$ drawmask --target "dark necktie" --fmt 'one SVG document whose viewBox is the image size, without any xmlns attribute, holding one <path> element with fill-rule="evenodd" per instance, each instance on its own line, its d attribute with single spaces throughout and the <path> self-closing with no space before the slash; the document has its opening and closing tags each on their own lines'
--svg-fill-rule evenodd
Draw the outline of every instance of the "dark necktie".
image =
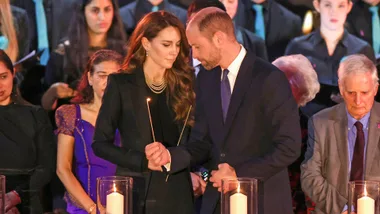
<svg viewBox="0 0 380 214">
<path fill-rule="evenodd" d="M 230 83 L 227 74 L 228 76 L 229 71 L 228 69 L 224 69 L 223 71 L 221 85 L 221 99 L 222 105 L 223 117 L 224 121 L 226 120 L 229 104 L 230 103 L 231 93 Z"/>
<path fill-rule="evenodd" d="M 364 135 L 363 126 L 361 122 L 357 121 L 354 125 L 355 125 L 357 130 L 357 134 L 355 144 L 352 162 L 351 163 L 351 167 L 350 180 L 352 181 L 359 180 L 363 180 L 364 178 L 364 154 L 365 142 Z"/>
</svg>

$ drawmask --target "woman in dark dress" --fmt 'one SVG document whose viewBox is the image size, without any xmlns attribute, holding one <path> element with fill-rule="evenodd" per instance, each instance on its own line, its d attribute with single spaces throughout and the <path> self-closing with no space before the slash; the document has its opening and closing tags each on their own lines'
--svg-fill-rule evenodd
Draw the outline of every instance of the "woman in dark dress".
<svg viewBox="0 0 380 214">
<path fill-rule="evenodd" d="M 80 79 L 85 69 L 86 64 L 93 53 L 100 49 L 108 49 L 113 50 L 124 56 L 125 52 L 125 48 L 126 37 L 122 22 L 119 15 L 119 11 L 116 0 L 80 0 L 75 10 L 68 32 L 68 37 L 63 39 L 61 44 L 53 51 L 47 64 L 44 83 L 48 88 L 42 98 L 42 105 L 45 110 L 54 110 L 62 103 L 67 104 L 69 99 L 76 94 L 75 90 Z"/>
<path fill-rule="evenodd" d="M 6 175 L 6 196 L 5 205 L 7 213 L 14 213 L 39 214 L 43 213 L 39 197 L 42 187 L 49 182 L 54 172 L 55 166 L 55 147 L 54 136 L 49 119 L 42 108 L 28 105 L 24 105 L 22 100 L 17 94 L 13 86 L 13 78 L 14 76 L 12 62 L 2 49 L 0 51 L 0 151 L 0 174 Z"/>
<path fill-rule="evenodd" d="M 150 13 L 140 21 L 131 37 L 129 52 L 122 67 L 124 72 L 110 76 L 108 84 L 96 124 L 94 139 L 92 147 L 96 155 L 110 161 L 118 166 L 116 174 L 133 177 L 134 181 L 134 213 L 159 214 L 193 214 L 193 195 L 190 174 L 188 170 L 184 170 L 167 178 L 166 172 L 149 170 L 156 167 L 148 162 L 144 152 L 145 146 L 155 141 L 161 142 L 167 147 L 176 146 L 190 108 L 194 103 L 195 95 L 193 91 L 194 72 L 190 67 L 188 62 L 189 48 L 183 25 L 178 18 L 167 12 L 161 11 Z M 193 123 L 191 116 L 186 124 L 186 128 L 179 144 L 186 143 L 189 128 Z M 155 140 L 152 136 L 148 115 L 147 98 L 151 99 L 149 105 L 153 123 Z M 117 128 L 120 132 L 122 143 L 121 148 L 114 145 L 115 132 Z"/>
</svg>

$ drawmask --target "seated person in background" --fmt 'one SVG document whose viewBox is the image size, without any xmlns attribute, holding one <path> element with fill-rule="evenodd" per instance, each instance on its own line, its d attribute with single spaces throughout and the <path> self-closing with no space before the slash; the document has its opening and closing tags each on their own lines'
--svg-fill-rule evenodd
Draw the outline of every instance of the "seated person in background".
<svg viewBox="0 0 380 214">
<path fill-rule="evenodd" d="M 238 2 L 243 8 L 238 11 L 234 17 L 236 25 L 241 26 L 255 33 L 256 35 L 265 40 L 268 53 L 268 57 L 270 62 L 279 57 L 284 55 L 286 47 L 290 40 L 302 34 L 302 25 L 301 18 L 290 11 L 278 3 L 274 0 L 242 0 Z"/>
<path fill-rule="evenodd" d="M 294 97 L 299 107 L 304 106 L 310 101 L 313 100 L 316 95 L 319 91 L 320 87 L 318 80 L 317 74 L 310 62 L 306 57 L 300 54 L 295 55 L 284 56 L 277 59 L 271 63 L 282 71 L 286 76 L 290 84 L 292 91 Z"/>
<path fill-rule="evenodd" d="M 321 24 L 320 29 L 314 31 L 308 35 L 298 37 L 290 42 L 286 50 L 286 55 L 297 54 L 301 54 L 305 56 L 309 59 L 317 73 L 319 81 L 321 85 L 321 90 L 317 95 L 315 99 L 310 102 L 304 107 L 302 107 L 302 112 L 310 117 L 317 112 L 325 108 L 335 105 L 339 101 L 335 99 L 335 95 L 339 93 L 338 86 L 338 80 L 337 71 L 341 60 L 350 55 L 360 53 L 365 55 L 373 61 L 375 61 L 373 49 L 368 43 L 350 34 L 344 29 L 344 25 L 347 15 L 351 9 L 353 3 L 349 0 L 314 0 L 314 5 L 316 9 L 320 14 Z"/>
<path fill-rule="evenodd" d="M 67 202 L 67 212 L 74 214 L 96 213 L 96 195 L 96 178 L 103 176 L 115 176 L 116 166 L 105 160 L 95 156 L 91 147 L 95 124 L 101 104 L 102 99 L 107 82 L 108 75 L 119 72 L 123 57 L 115 51 L 107 50 L 99 50 L 93 54 L 89 61 L 78 87 L 78 95 L 72 99 L 73 105 L 64 105 L 57 109 L 56 114 L 58 141 L 57 174 L 62 182 L 65 186 L 67 191 L 65 198 Z M 120 140 L 118 136 L 115 140 L 120 147 Z"/>
<path fill-rule="evenodd" d="M 0 174 L 6 176 L 6 192 L 5 206 L 6 212 L 17 213 L 39 214 L 43 213 L 40 198 L 41 190 L 50 180 L 54 172 L 56 151 L 53 131 L 48 117 L 42 108 L 28 105 L 24 105 L 22 101 L 15 91 L 13 84 L 14 70 L 10 59 L 3 50 L 0 50 L 0 121 Z"/>
<path fill-rule="evenodd" d="M 42 105 L 45 110 L 54 110 L 59 106 L 58 99 L 67 99 L 76 95 L 75 89 L 85 69 L 86 64 L 91 55 L 97 50 L 105 48 L 114 50 L 123 55 L 125 54 L 125 45 L 126 37 L 118 11 L 116 0 L 84 0 L 79 4 L 74 13 L 69 30 L 68 38 L 52 53 L 47 66 L 45 76 L 45 83 L 49 88 L 42 97 Z"/>
<path fill-rule="evenodd" d="M 299 54 L 297 55 L 283 56 L 271 63 L 284 72 L 290 84 L 293 95 L 299 107 L 303 106 L 314 98 L 317 93 L 319 92 L 320 86 L 316 72 L 309 61 L 305 56 Z M 299 112 L 302 137 L 301 156 L 292 164 L 288 167 L 290 178 L 292 191 L 293 205 L 295 213 L 304 212 L 306 211 L 305 196 L 301 188 L 300 177 L 300 167 L 301 163 L 304 159 L 304 155 L 306 150 L 307 132 L 307 122 L 309 118 L 300 111 Z"/>
<path fill-rule="evenodd" d="M 343 213 L 347 214 L 348 192 L 348 181 L 379 180 L 380 166 L 378 163 L 380 155 L 379 139 L 380 103 L 374 102 L 374 98 L 378 90 L 378 75 L 376 67 L 373 62 L 364 55 L 349 55 L 340 65 L 338 71 L 338 79 L 339 89 L 344 101 L 344 102 L 319 112 L 310 119 L 308 125 L 308 143 L 304 161 L 301 166 L 301 182 L 302 188 L 306 195 L 316 204 L 315 213 L 322 214 L 336 214 Z"/>
<path fill-rule="evenodd" d="M 122 18 L 126 32 L 131 35 L 140 19 L 150 12 L 154 12 L 162 10 L 169 12 L 173 14 L 178 17 L 185 26 L 186 22 L 186 18 L 187 14 L 186 10 L 169 2 L 168 0 L 135 0 L 135 1 L 121 8 L 120 9 L 120 14 Z"/>
<path fill-rule="evenodd" d="M 358 0 L 354 2 L 351 12 L 348 15 L 346 22 L 346 26 L 348 31 L 354 35 L 364 40 L 370 44 L 373 48 L 376 56 L 380 53 L 380 25 L 379 10 L 379 6 L 380 0 Z"/>
</svg>

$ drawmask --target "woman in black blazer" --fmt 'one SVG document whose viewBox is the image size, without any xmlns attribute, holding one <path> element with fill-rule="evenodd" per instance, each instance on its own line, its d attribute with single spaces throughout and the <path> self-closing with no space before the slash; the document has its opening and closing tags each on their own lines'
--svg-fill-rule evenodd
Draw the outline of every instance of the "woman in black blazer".
<svg viewBox="0 0 380 214">
<path fill-rule="evenodd" d="M 195 97 L 193 90 L 194 73 L 188 62 L 189 48 L 183 25 L 178 18 L 167 12 L 161 11 L 147 14 L 140 22 L 131 37 L 128 54 L 123 65 L 124 72 L 109 77 L 108 85 L 103 98 L 103 103 L 98 116 L 92 147 L 96 155 L 118 165 L 117 175 L 132 176 L 134 180 L 133 201 L 134 213 L 175 214 L 193 214 L 193 195 L 190 175 L 187 169 L 167 178 L 164 167 L 161 172 L 150 170 L 159 167 L 147 161 L 144 150 L 147 145 L 153 142 L 160 142 L 167 147 L 177 146 L 177 142 L 182 139 L 178 144 L 185 144 L 187 137 L 188 129 L 193 123 L 193 119 L 186 120 L 188 114 L 191 110 Z M 121 133 L 122 147 L 118 147 L 113 144 L 116 128 Z M 148 111 L 150 112 L 154 131 L 151 129 Z M 184 123 L 185 127 L 182 137 L 180 137 Z M 149 105 L 146 99 L 150 98 Z"/>
</svg>

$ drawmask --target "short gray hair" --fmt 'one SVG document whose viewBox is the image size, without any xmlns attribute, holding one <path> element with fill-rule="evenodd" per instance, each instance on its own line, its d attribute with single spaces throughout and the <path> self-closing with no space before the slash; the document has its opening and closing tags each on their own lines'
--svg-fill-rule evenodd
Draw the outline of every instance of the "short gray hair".
<svg viewBox="0 0 380 214">
<path fill-rule="evenodd" d="M 376 66 L 369 58 L 362 54 L 355 54 L 347 57 L 343 60 L 341 62 L 339 66 L 338 73 L 339 83 L 342 83 L 347 76 L 353 74 L 361 74 L 370 73 L 375 85 L 377 85 L 379 80 Z"/>
<path fill-rule="evenodd" d="M 298 54 L 294 55 L 284 56 L 279 58 L 275 60 L 272 64 L 279 68 L 282 72 L 283 71 L 288 79 L 289 83 L 297 89 L 296 93 L 299 95 L 299 100 L 297 100 L 298 106 L 303 106 L 310 101 L 315 98 L 316 94 L 320 91 L 320 85 L 318 81 L 318 77 L 316 72 L 308 59 L 302 55 Z"/>
</svg>

